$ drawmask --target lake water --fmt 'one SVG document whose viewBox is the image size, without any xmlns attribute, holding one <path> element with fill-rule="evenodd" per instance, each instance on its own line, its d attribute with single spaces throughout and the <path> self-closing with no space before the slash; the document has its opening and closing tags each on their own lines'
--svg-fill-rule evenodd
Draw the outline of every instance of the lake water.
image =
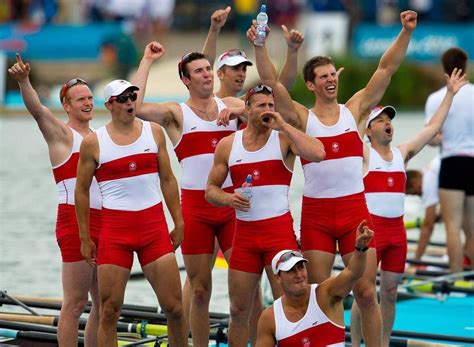
<svg viewBox="0 0 474 347">
<path fill-rule="evenodd" d="M 62 293 L 60 272 L 61 260 L 55 237 L 55 226 L 57 193 L 49 162 L 46 144 L 33 119 L 25 114 L 21 116 L 4 115 L 0 119 L 0 273 L 0 289 L 6 290 L 11 294 L 39 296 L 60 297 Z M 398 144 L 416 134 L 424 126 L 423 113 L 408 112 L 398 114 L 394 120 L 395 132 L 394 144 Z M 215 269 L 213 273 L 213 294 L 210 307 L 210 311 L 228 312 L 227 283 L 227 270 Z M 146 305 L 156 305 L 155 297 L 147 281 L 130 281 L 126 289 L 125 302 Z M 301 168 L 298 164 L 292 181 L 290 201 L 295 223 L 295 230 L 299 230 L 299 220 L 303 180 Z M 409 168 L 420 169 L 428 163 L 437 153 L 437 148 L 426 147 L 418 156 L 411 160 Z M 110 119 L 106 116 L 98 116 L 91 125 L 96 128 L 104 124 Z M 179 179 L 180 169 L 175 157 L 171 155 L 174 172 Z M 183 264 L 179 250 L 177 256 L 179 265 Z M 136 260 L 132 272 L 140 269 Z M 418 203 L 414 198 L 413 205 Z M 184 271 L 181 278 L 184 280 Z"/>
</svg>

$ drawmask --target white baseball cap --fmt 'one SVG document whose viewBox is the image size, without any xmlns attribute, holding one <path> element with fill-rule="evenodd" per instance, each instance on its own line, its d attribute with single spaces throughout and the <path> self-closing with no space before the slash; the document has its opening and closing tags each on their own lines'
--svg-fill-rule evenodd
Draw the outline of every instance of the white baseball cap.
<svg viewBox="0 0 474 347">
<path fill-rule="evenodd" d="M 236 66 L 242 63 L 244 63 L 249 66 L 253 65 L 251 61 L 247 59 L 247 57 L 245 51 L 237 49 L 232 49 L 223 53 L 218 57 L 217 61 L 216 70 L 217 70 L 221 69 L 224 65 L 231 66 Z"/>
<path fill-rule="evenodd" d="M 117 96 L 121 94 L 126 90 L 128 89 L 135 90 L 139 90 L 139 86 L 133 85 L 129 82 L 125 80 L 114 80 L 106 85 L 104 95 L 104 99 L 107 103 L 112 96 Z"/>
<path fill-rule="evenodd" d="M 272 270 L 275 275 L 280 271 L 289 271 L 298 263 L 302 261 L 304 262 L 308 262 L 308 260 L 304 258 L 300 252 L 295 250 L 282 250 L 276 254 L 273 258 L 271 263 L 272 267 Z"/>
<path fill-rule="evenodd" d="M 388 115 L 390 119 L 394 118 L 396 114 L 396 109 L 392 106 L 377 106 L 372 109 L 372 110 L 366 122 L 366 128 L 368 128 L 371 121 L 377 117 L 383 112 L 384 112 Z"/>
</svg>

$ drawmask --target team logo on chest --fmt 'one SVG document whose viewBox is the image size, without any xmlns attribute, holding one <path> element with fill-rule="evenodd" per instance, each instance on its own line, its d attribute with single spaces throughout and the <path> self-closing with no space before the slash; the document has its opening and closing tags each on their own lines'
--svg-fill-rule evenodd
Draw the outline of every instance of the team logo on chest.
<svg viewBox="0 0 474 347">
<path fill-rule="evenodd" d="M 337 142 L 333 142 L 331 146 L 332 151 L 335 153 L 337 153 L 339 151 L 340 147 L 338 143 Z"/>
<path fill-rule="evenodd" d="M 259 180 L 260 178 L 260 171 L 256 169 L 257 170 L 253 170 L 252 175 L 252 179 L 255 180 Z"/>
<path fill-rule="evenodd" d="M 387 179 L 387 183 L 388 187 L 393 187 L 395 183 L 395 181 L 390 175 Z"/>
<path fill-rule="evenodd" d="M 310 347 L 311 345 L 311 343 L 308 337 L 304 337 L 301 339 L 302 345 L 302 347 Z"/>
<path fill-rule="evenodd" d="M 215 148 L 217 145 L 219 141 L 217 138 L 212 138 L 211 140 L 211 144 L 212 148 Z"/>
<path fill-rule="evenodd" d="M 128 165 L 129 171 L 135 171 L 137 168 L 137 164 L 134 162 L 130 162 Z"/>
</svg>

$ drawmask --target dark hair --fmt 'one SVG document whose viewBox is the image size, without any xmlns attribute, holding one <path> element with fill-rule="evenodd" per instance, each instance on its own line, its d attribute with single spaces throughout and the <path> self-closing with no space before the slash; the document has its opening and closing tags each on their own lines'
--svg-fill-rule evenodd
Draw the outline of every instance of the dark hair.
<svg viewBox="0 0 474 347">
<path fill-rule="evenodd" d="M 190 78 L 190 74 L 187 68 L 187 65 L 191 62 L 195 60 L 205 59 L 208 60 L 207 56 L 199 52 L 192 52 L 183 56 L 179 63 L 178 64 L 178 72 L 181 80 L 183 76 Z"/>
<path fill-rule="evenodd" d="M 252 96 L 256 94 L 273 95 L 273 89 L 267 85 L 259 84 L 249 89 L 247 93 L 246 92 L 245 101 L 246 105 L 250 105 L 250 100 Z"/>
<path fill-rule="evenodd" d="M 414 180 L 422 177 L 422 175 L 421 171 L 415 170 L 407 170 L 406 173 L 407 178 L 406 183 L 406 192 L 407 194 L 411 194 L 412 193 L 414 188 L 413 186 L 413 182 Z"/>
<path fill-rule="evenodd" d="M 463 73 L 465 73 L 467 64 L 468 56 L 464 50 L 460 48 L 455 47 L 447 50 L 442 54 L 441 60 L 444 70 L 446 74 L 450 75 L 455 68 L 462 69 Z"/>
<path fill-rule="evenodd" d="M 303 68 L 303 72 L 304 82 L 309 82 L 307 81 L 313 82 L 316 76 L 313 70 L 317 67 L 326 65 L 330 64 L 334 66 L 336 66 L 335 65 L 331 57 L 327 56 L 317 56 L 310 59 L 310 60 L 306 62 Z"/>
</svg>

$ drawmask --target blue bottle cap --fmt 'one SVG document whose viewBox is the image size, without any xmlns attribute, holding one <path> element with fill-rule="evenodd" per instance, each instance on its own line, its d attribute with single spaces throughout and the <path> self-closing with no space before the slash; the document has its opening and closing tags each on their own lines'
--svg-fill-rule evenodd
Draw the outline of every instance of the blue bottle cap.
<svg viewBox="0 0 474 347">
<path fill-rule="evenodd" d="M 267 5 L 263 4 L 261 6 L 260 12 L 262 12 L 266 13 L 266 6 Z"/>
</svg>

